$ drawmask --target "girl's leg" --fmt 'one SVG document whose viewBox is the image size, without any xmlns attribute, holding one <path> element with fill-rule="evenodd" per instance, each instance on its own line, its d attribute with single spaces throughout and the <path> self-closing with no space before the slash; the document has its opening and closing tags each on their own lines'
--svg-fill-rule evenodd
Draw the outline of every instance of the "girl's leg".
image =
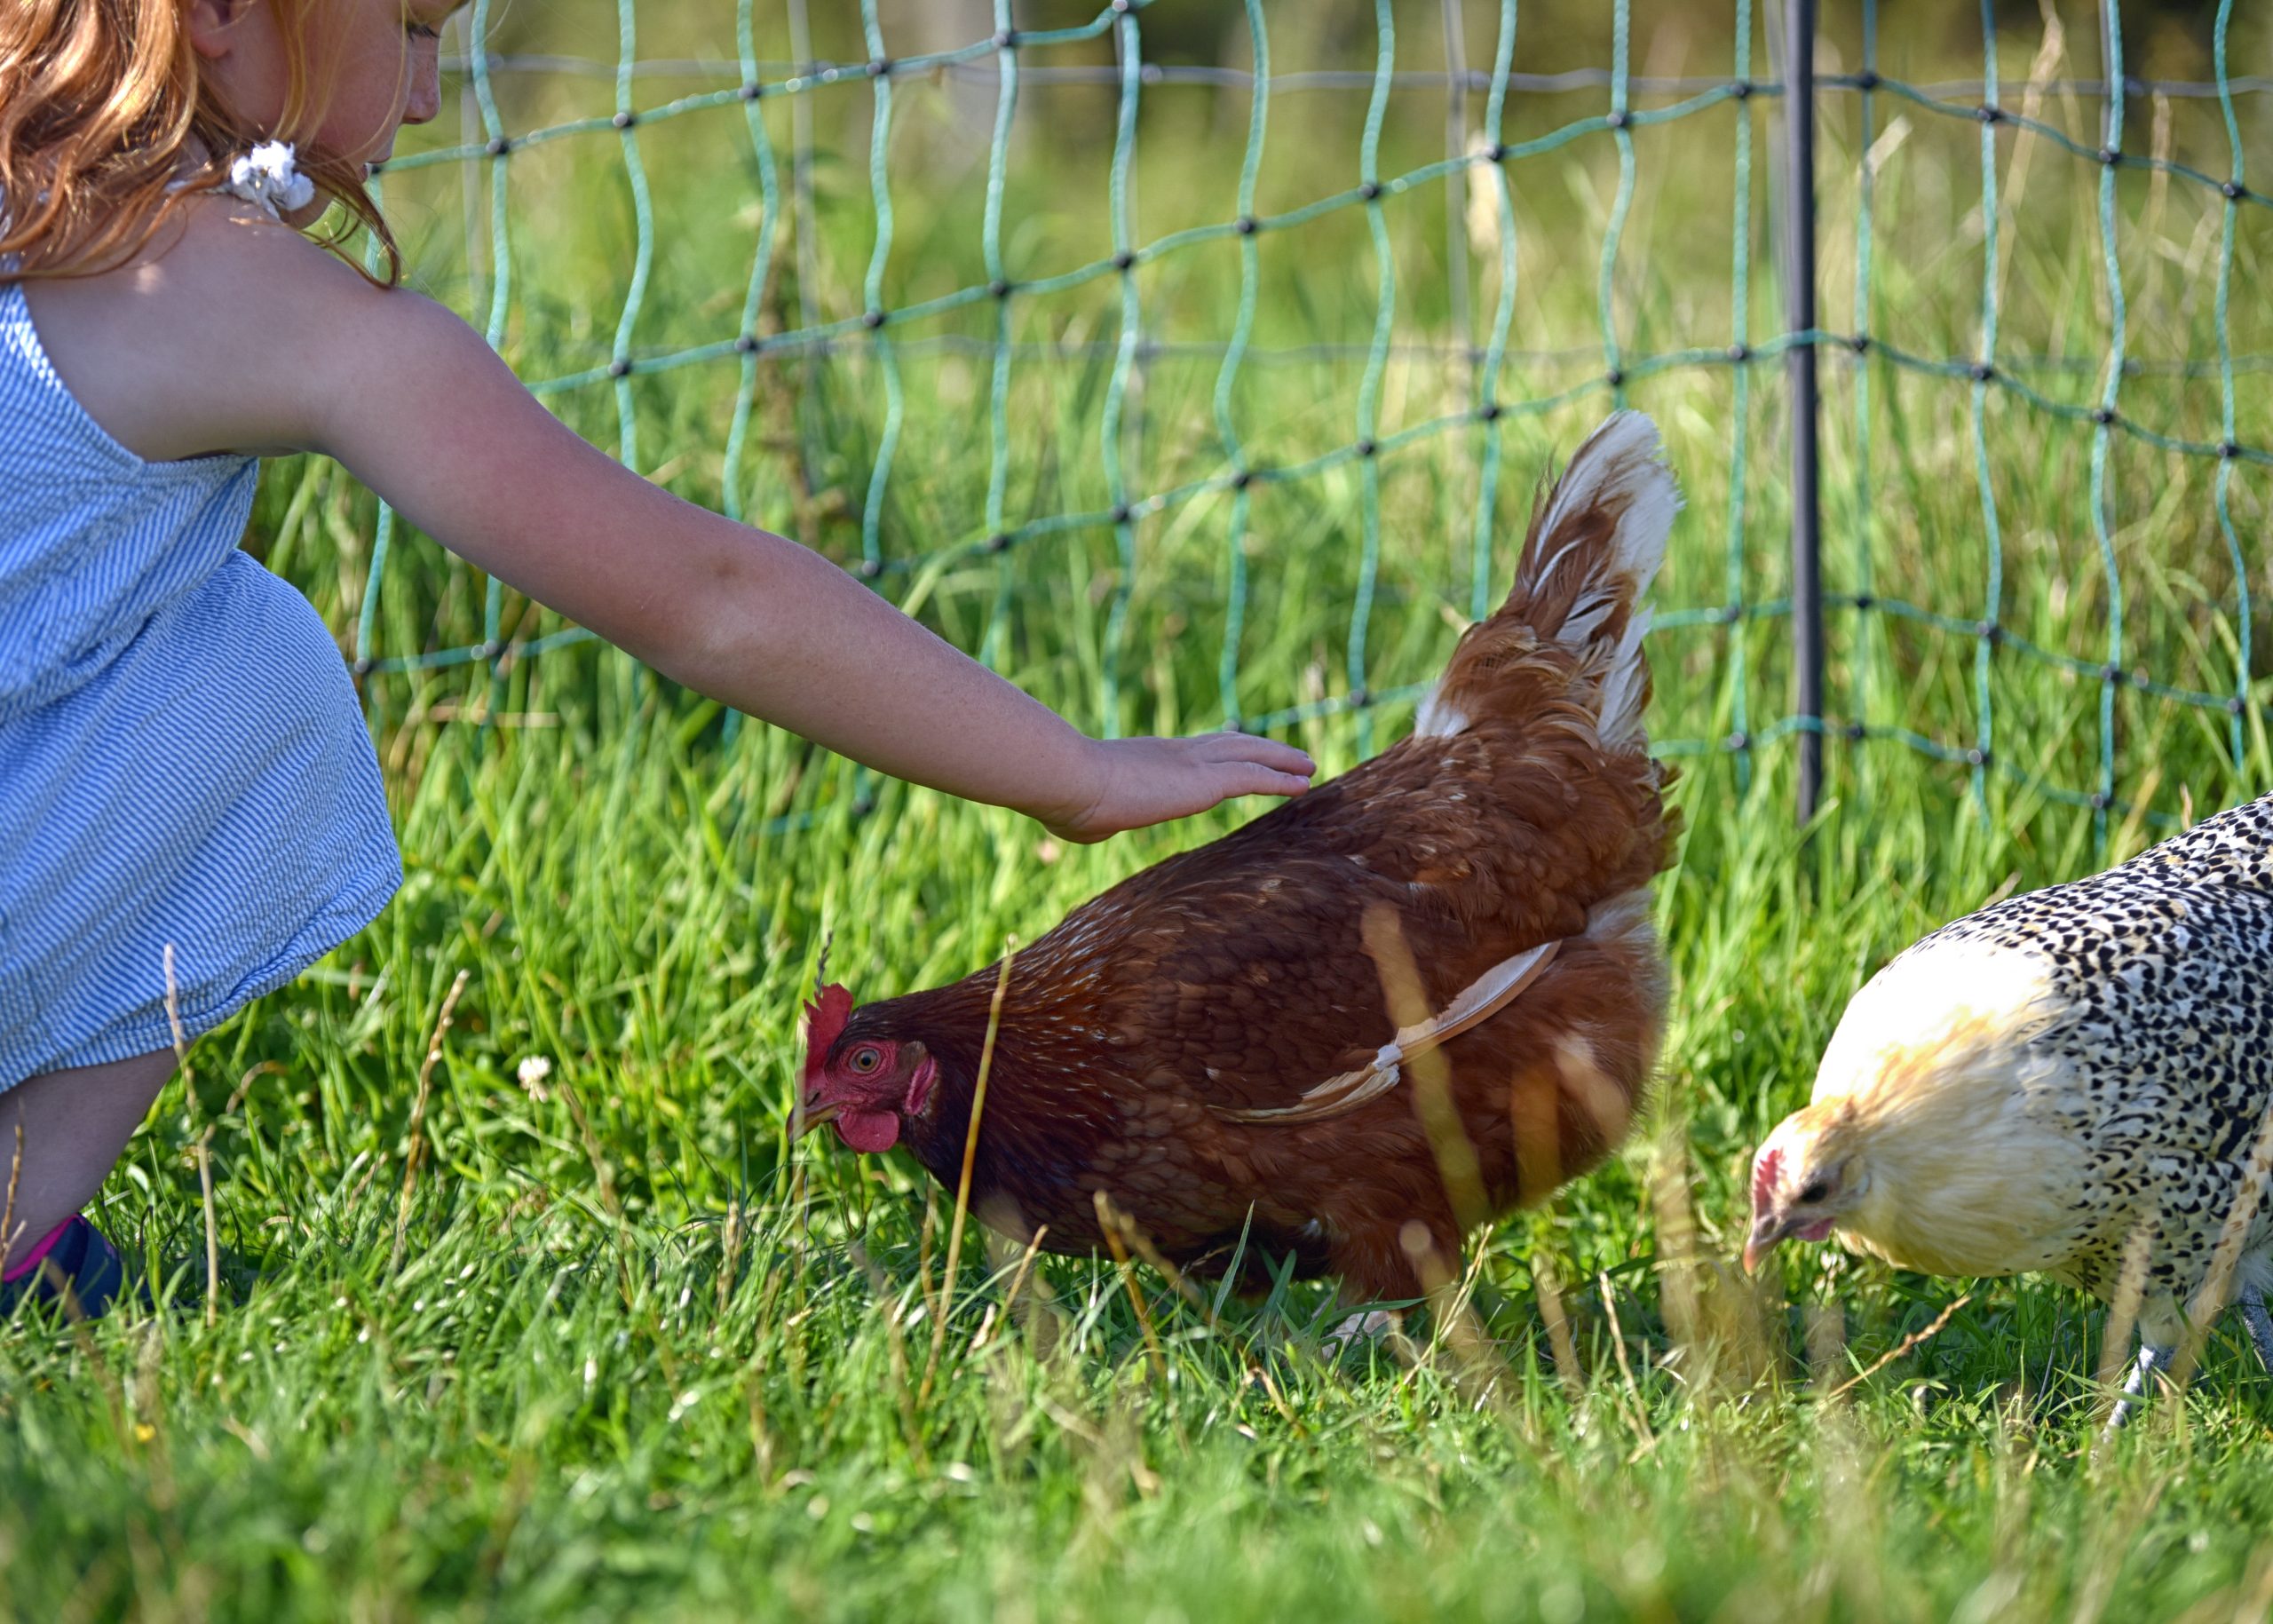
<svg viewBox="0 0 2273 1624">
<path fill-rule="evenodd" d="M 0 1258 L 12 1252 L 19 1258 L 72 1216 L 93 1196 L 175 1068 L 175 1054 L 165 1050 L 118 1062 L 43 1073 L 0 1093 L 0 1207 L 5 1207 L 10 1182 L 13 1184 L 13 1205 L 0 1232 Z"/>
</svg>

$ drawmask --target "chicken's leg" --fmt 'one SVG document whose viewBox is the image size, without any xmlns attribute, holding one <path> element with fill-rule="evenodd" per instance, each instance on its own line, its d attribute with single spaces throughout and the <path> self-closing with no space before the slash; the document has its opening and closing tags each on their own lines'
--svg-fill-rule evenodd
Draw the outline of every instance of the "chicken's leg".
<svg viewBox="0 0 2273 1624">
<path fill-rule="evenodd" d="M 2142 1397 L 2154 1373 L 2168 1364 L 2174 1355 L 2175 1349 L 2166 1346 L 2158 1346 L 2142 1337 L 2138 1354 L 2124 1388 L 2124 1398 L 2116 1404 L 2109 1417 L 2106 1430 L 2111 1433 L 2123 1427 L 2128 1420 L 2133 1403 Z"/>
<path fill-rule="evenodd" d="M 2253 1283 L 2245 1283 L 2237 1295 L 2246 1328 L 2262 1362 L 2269 1371 L 2273 1371 L 2273 1314 L 2269 1314 L 2261 1289 Z"/>
</svg>

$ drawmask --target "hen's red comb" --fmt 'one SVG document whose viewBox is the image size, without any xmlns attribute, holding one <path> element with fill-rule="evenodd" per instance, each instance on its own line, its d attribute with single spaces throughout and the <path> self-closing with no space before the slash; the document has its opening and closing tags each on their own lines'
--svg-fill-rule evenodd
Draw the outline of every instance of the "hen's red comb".
<svg viewBox="0 0 2273 1624">
<path fill-rule="evenodd" d="M 1780 1168 L 1782 1153 L 1779 1148 L 1770 1148 L 1761 1155 L 1755 1165 L 1752 1184 L 1752 1201 L 1756 1210 L 1771 1197 Z"/>
<path fill-rule="evenodd" d="M 850 991 L 842 985 L 832 984 L 820 987 L 817 999 L 805 1004 L 807 1049 L 803 1074 L 809 1083 L 816 1074 L 827 1055 L 847 1023 L 853 1006 Z"/>
</svg>

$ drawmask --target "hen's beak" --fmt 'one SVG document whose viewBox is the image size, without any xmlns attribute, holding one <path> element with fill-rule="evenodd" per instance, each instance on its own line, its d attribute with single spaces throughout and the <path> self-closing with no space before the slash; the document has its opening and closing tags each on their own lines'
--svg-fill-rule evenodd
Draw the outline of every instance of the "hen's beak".
<svg viewBox="0 0 2273 1624">
<path fill-rule="evenodd" d="M 1756 1273 L 1760 1260 L 1785 1239 L 1789 1232 L 1786 1216 L 1771 1209 L 1762 1213 L 1755 1218 L 1742 1254 L 1743 1267 L 1747 1276 Z"/>
<path fill-rule="evenodd" d="M 802 1105 L 791 1126 L 791 1140 L 796 1140 L 812 1129 L 836 1120 L 841 1110 L 841 1105 L 834 1102 L 824 1103 L 807 1101 Z"/>
</svg>

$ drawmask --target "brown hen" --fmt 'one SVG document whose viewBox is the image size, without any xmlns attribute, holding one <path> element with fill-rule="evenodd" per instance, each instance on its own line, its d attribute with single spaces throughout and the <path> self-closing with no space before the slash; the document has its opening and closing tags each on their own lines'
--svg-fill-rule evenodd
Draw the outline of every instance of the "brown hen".
<svg viewBox="0 0 2273 1624">
<path fill-rule="evenodd" d="M 1419 1295 L 1416 1256 L 1456 1259 L 1463 1224 L 1540 1198 L 1599 1161 L 1622 1137 L 1658 1047 L 1667 977 L 1650 920 L 1649 882 L 1670 862 L 1677 821 L 1661 800 L 1669 774 L 1644 749 L 1646 589 L 1680 503 L 1649 418 L 1622 412 L 1603 424 L 1536 508 L 1505 606 L 1464 634 L 1411 737 L 1216 842 L 1168 860 L 1099 894 L 1013 959 L 971 1168 L 973 1210 L 996 1228 L 1057 1251 L 1087 1252 L 1102 1240 L 1096 1193 L 1103 1191 L 1174 1264 L 1204 1273 L 1293 1256 L 1299 1274 L 1338 1273 L 1351 1300 Z M 998 970 L 989 966 L 954 984 L 854 1009 L 843 987 L 827 987 L 809 1011 L 804 1124 L 831 1121 L 851 1148 L 878 1153 L 901 1141 L 949 1191 L 958 1184 Z"/>
</svg>

